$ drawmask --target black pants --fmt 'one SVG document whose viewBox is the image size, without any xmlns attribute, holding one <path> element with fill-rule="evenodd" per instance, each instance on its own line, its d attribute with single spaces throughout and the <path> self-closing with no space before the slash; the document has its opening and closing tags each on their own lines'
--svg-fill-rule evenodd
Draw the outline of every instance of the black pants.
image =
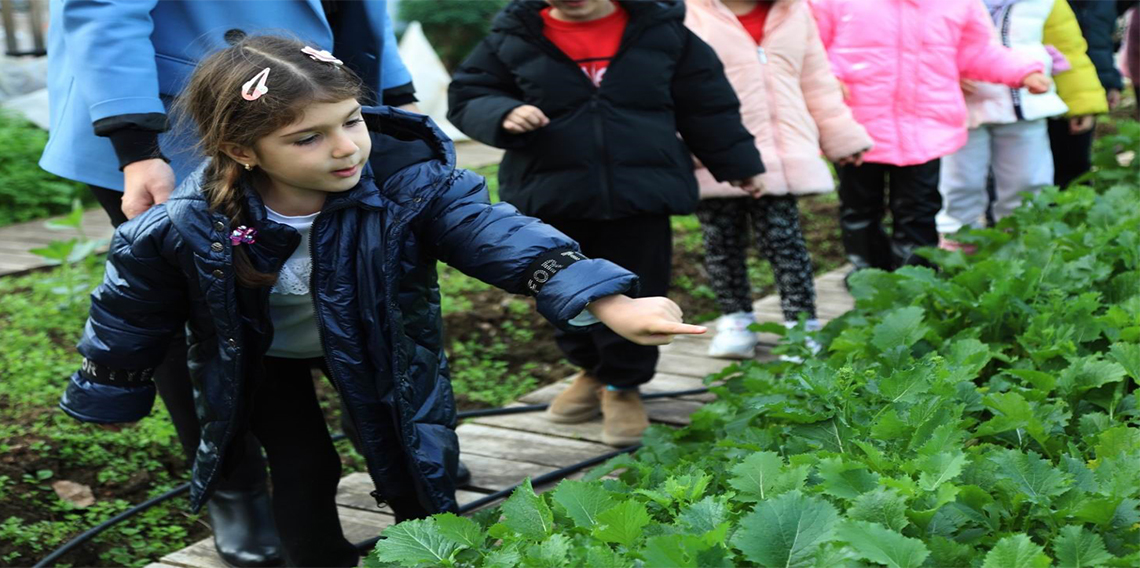
<svg viewBox="0 0 1140 568">
<path fill-rule="evenodd" d="M 193 463 L 199 446 L 200 426 L 194 404 L 193 390 L 188 372 L 186 338 L 180 333 L 172 342 L 164 361 L 156 368 L 154 378 L 158 392 L 169 413 L 188 462 Z M 238 454 L 244 457 L 236 463 L 228 464 L 216 489 L 228 491 L 248 490 L 264 484 L 266 479 L 266 465 L 257 441 L 252 435 L 246 435 L 241 442 L 244 446 Z M 122 192 L 89 185 L 92 193 L 107 213 L 115 228 L 128 220 L 121 210 Z"/>
<path fill-rule="evenodd" d="M 636 274 L 640 280 L 640 297 L 665 296 L 669 287 L 672 258 L 672 235 L 669 217 L 663 215 L 628 218 L 610 221 L 596 221 L 543 219 L 579 243 L 584 254 L 589 257 L 609 260 Z M 654 376 L 659 354 L 657 346 L 638 345 L 623 338 L 603 325 L 585 333 L 556 332 L 556 342 L 571 363 L 582 368 L 606 384 L 617 387 L 634 387 L 649 381 Z"/>
<path fill-rule="evenodd" d="M 272 497 L 274 518 L 284 549 L 287 563 L 292 566 L 355 566 L 359 560 L 358 551 L 344 536 L 339 519 L 335 498 L 341 474 L 341 462 L 329 433 L 315 392 L 311 369 L 322 360 L 302 360 L 265 357 L 265 379 L 253 395 L 249 429 L 261 444 L 268 457 L 273 488 Z"/>
<path fill-rule="evenodd" d="M 1054 184 L 1064 189 L 1075 179 L 1091 169 L 1091 152 L 1095 128 L 1080 134 L 1071 134 L 1069 130 L 1069 119 L 1048 119 L 1048 130 L 1054 165 Z"/>
<path fill-rule="evenodd" d="M 785 319 L 795 322 L 801 313 L 813 320 L 816 316 L 813 268 L 800 226 L 796 197 L 789 195 L 774 196 L 713 199 L 701 200 L 696 212 L 702 226 L 706 265 L 721 311 L 726 314 L 752 311 L 751 284 L 747 277 L 746 258 L 750 222 L 757 247 L 765 256 L 773 269 Z"/>
<path fill-rule="evenodd" d="M 840 223 L 844 245 L 848 259 L 858 269 L 871 267 L 890 270 L 909 264 L 926 264 L 925 260 L 913 253 L 916 248 L 938 245 L 935 218 L 943 203 L 938 189 L 940 161 L 936 159 L 923 164 L 908 166 L 898 166 L 876 163 L 865 163 L 860 166 L 839 166 Z M 885 232 L 882 221 L 886 211 L 884 206 L 885 200 L 889 204 L 893 225 L 890 237 Z M 884 195 L 889 179 L 889 197 Z"/>
</svg>

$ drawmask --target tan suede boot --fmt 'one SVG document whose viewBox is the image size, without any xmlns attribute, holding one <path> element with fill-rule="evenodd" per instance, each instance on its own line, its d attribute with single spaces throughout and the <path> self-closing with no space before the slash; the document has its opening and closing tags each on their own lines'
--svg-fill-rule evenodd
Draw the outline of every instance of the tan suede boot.
<svg viewBox="0 0 1140 568">
<path fill-rule="evenodd" d="M 545 414 L 546 418 L 552 422 L 559 423 L 578 423 L 587 421 L 598 415 L 601 409 L 601 403 L 599 389 L 603 389 L 605 385 L 584 371 L 580 371 L 574 378 L 570 386 L 553 399 Z"/>
<path fill-rule="evenodd" d="M 602 437 L 603 443 L 616 447 L 626 447 L 640 442 L 644 431 L 650 424 L 638 390 L 616 390 L 602 389 L 602 398 L 603 430 Z"/>
</svg>

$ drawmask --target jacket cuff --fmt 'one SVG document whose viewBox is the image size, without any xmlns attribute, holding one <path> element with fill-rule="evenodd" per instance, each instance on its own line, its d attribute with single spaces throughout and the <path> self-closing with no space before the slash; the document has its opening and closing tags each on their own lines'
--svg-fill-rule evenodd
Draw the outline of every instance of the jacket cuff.
<svg viewBox="0 0 1140 568">
<path fill-rule="evenodd" d="M 159 133 L 167 131 L 170 125 L 167 115 L 163 113 L 134 113 L 109 116 L 92 122 L 96 136 L 106 137 L 119 130 L 127 128 L 152 131 Z"/>
<path fill-rule="evenodd" d="M 717 181 L 722 182 L 727 182 L 747 179 L 766 172 L 766 169 L 758 152 L 750 139 L 747 149 L 725 152 L 719 159 L 709 160 L 702 159 L 703 163 Z"/>
<path fill-rule="evenodd" d="M 169 163 L 169 159 L 160 152 L 158 140 L 158 132 L 131 128 L 123 128 L 116 131 L 107 136 L 111 142 L 119 163 L 119 171 L 123 170 L 125 166 L 135 162 L 156 158 L 161 159 Z"/>
<path fill-rule="evenodd" d="M 81 421 L 104 424 L 135 422 L 148 415 L 153 405 L 156 393 L 156 389 L 153 383 L 135 387 L 122 387 L 92 382 L 84 377 L 79 371 L 72 375 L 59 404 L 60 408 L 68 415 Z"/>
<path fill-rule="evenodd" d="M 415 95 L 415 88 L 411 81 L 406 84 L 382 90 L 382 102 L 384 105 L 397 107 L 418 102 L 418 99 Z"/>
<path fill-rule="evenodd" d="M 561 271 L 547 282 L 536 298 L 537 311 L 557 327 L 565 331 L 582 331 L 589 328 L 570 324 L 571 320 L 583 321 L 578 318 L 589 303 L 607 296 L 623 293 L 633 297 L 637 297 L 639 284 L 638 277 L 631 272 L 609 261 L 600 259 L 588 259 L 574 264 Z"/>
</svg>

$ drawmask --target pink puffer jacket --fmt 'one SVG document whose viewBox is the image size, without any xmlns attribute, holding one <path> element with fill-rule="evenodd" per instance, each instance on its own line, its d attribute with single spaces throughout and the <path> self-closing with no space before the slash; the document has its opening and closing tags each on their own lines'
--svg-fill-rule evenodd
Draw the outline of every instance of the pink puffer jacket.
<svg viewBox="0 0 1140 568">
<path fill-rule="evenodd" d="M 833 178 L 819 151 L 834 160 L 871 148 L 872 142 L 864 128 L 855 121 L 850 110 L 843 102 L 839 84 L 832 73 L 809 7 L 802 0 L 778 0 L 772 7 L 765 24 L 765 32 L 759 49 L 737 18 L 720 0 L 686 0 L 686 26 L 713 47 L 725 67 L 725 71 L 741 102 L 741 113 L 744 124 L 753 135 L 766 168 L 762 177 L 767 195 L 822 193 L 834 189 Z M 699 167 L 696 172 L 703 198 L 745 196 L 744 191 L 716 181 L 706 169 Z"/>
<path fill-rule="evenodd" d="M 849 103 L 857 120 L 866 127 L 874 141 L 874 149 L 864 157 L 867 161 L 901 166 L 919 164 L 947 155 L 963 146 L 967 137 L 967 110 L 958 80 L 965 78 L 1017 87 L 1026 75 L 1044 69 L 1042 62 L 1017 54 L 993 42 L 993 24 L 982 0 L 812 0 L 812 8 L 835 74 L 850 89 Z"/>
</svg>

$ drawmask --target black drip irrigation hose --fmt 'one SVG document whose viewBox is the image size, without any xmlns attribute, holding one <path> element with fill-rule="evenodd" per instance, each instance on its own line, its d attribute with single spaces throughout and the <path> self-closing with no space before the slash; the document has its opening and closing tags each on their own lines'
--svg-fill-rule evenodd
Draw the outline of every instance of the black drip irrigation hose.
<svg viewBox="0 0 1140 568">
<path fill-rule="evenodd" d="M 65 554 L 118 523 L 189 490 L 191 483 L 186 483 L 176 488 L 135 506 L 115 516 L 101 524 L 83 533 L 65 544 L 50 554 L 34 566 L 34 568 L 45 568 L 50 566 Z"/>
<path fill-rule="evenodd" d="M 63 556 L 115 525 L 152 507 L 189 491 L 191 483 L 187 482 L 165 493 L 137 505 L 88 530 L 69 541 L 35 564 L 33 568 L 48 568 Z M 641 444 L 637 444 L 560 469 L 534 478 L 531 484 L 540 485 L 559 480 L 586 468 L 606 461 L 616 456 L 635 451 Z M 457 419 L 484 417 L 545 411 L 549 404 L 520 406 L 476 410 L 457 413 Z M 459 512 L 463 514 L 471 511 L 508 496 L 522 484 L 518 484 L 460 507 Z M 643 394 L 641 399 L 646 400 L 702 394 L 708 392 L 708 387 L 688 390 Z M 357 548 L 363 551 L 370 550 L 381 537 L 376 537 L 356 544 Z M 331 438 L 335 442 L 346 438 L 346 434 L 340 433 Z"/>
</svg>

